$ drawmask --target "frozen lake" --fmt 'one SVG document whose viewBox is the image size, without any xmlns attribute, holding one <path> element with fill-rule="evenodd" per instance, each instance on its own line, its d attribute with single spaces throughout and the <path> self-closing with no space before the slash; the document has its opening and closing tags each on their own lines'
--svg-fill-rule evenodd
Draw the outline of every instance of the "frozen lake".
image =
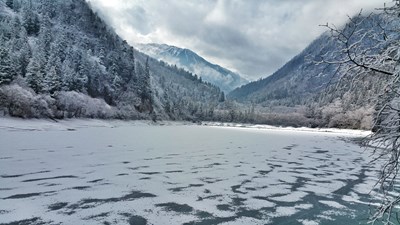
<svg viewBox="0 0 400 225">
<path fill-rule="evenodd" d="M 293 225 L 366 224 L 370 209 L 368 193 L 374 184 L 378 166 L 368 164 L 370 153 L 347 139 L 361 137 L 360 133 L 340 133 L 300 131 L 279 129 L 234 128 L 191 125 L 150 125 L 138 122 L 64 121 L 57 123 L 42 121 L 28 121 L 0 119 L 0 225 L 17 221 L 21 224 L 143 224 L 163 225 L 196 224 L 235 224 L 254 225 L 258 224 Z"/>
</svg>

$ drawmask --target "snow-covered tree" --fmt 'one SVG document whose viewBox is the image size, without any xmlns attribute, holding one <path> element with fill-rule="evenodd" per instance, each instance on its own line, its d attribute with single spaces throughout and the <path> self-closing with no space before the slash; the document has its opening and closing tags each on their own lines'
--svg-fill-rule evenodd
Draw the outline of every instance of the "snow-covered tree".
<svg viewBox="0 0 400 225">
<path fill-rule="evenodd" d="M 43 80 L 43 91 L 48 93 L 53 94 L 61 90 L 61 79 L 59 74 L 57 71 L 55 66 L 51 66 L 47 71 L 46 75 Z"/>
<path fill-rule="evenodd" d="M 143 78 L 142 76 L 143 82 L 143 87 L 142 98 L 146 99 L 151 100 L 151 92 L 150 77 L 150 73 L 149 58 L 147 57 L 146 59 L 144 71 Z"/>
<path fill-rule="evenodd" d="M 81 92 L 85 92 L 87 87 L 88 79 L 89 69 L 88 65 L 83 62 L 82 63 L 78 65 L 78 70 L 74 80 L 74 90 L 76 90 Z"/>
<path fill-rule="evenodd" d="M 63 63 L 61 69 L 61 89 L 65 91 L 68 91 L 73 90 L 73 80 L 76 75 L 76 73 L 73 67 L 73 66 L 72 62 L 68 59 L 65 59 Z"/>
<path fill-rule="evenodd" d="M 223 91 L 220 93 L 219 102 L 224 102 L 225 100 L 225 95 Z"/>
<path fill-rule="evenodd" d="M 399 182 L 398 173 L 400 169 L 400 42 L 398 31 L 400 28 L 400 1 L 396 0 L 392 6 L 383 8 L 375 14 L 367 16 L 358 15 L 357 17 L 350 19 L 349 23 L 343 28 L 339 28 L 333 25 L 326 25 L 330 31 L 332 39 L 338 42 L 338 48 L 334 51 L 328 52 L 319 63 L 323 63 L 340 65 L 340 72 L 346 80 L 349 76 L 352 83 L 372 74 L 381 80 L 386 83 L 385 88 L 381 92 L 374 119 L 373 129 L 374 133 L 368 138 L 368 143 L 376 147 L 375 154 L 376 158 L 385 160 L 378 183 L 383 197 L 381 204 L 374 213 L 372 221 L 382 220 L 386 224 L 397 224 L 398 220 L 396 210 L 400 203 L 400 193 L 398 189 Z M 363 23 L 365 29 L 358 29 Z M 365 26 L 366 22 L 368 25 L 367 29 Z"/>
<path fill-rule="evenodd" d="M 11 82 L 15 76 L 15 68 L 12 67 L 13 63 L 14 64 L 7 50 L 3 48 L 0 48 L 0 85 L 3 84 L 7 84 Z"/>
<path fill-rule="evenodd" d="M 111 76 L 112 82 L 112 86 L 115 91 L 120 91 L 123 85 L 123 81 L 118 72 L 119 70 L 119 69 L 116 63 L 113 63 L 109 70 L 109 72 Z"/>
<path fill-rule="evenodd" d="M 42 57 L 39 55 L 35 55 L 35 56 L 31 58 L 29 63 L 27 67 L 26 78 L 26 80 L 28 84 L 36 93 L 40 93 L 43 89 L 43 81 L 45 74 L 44 68 L 43 61 Z"/>
<path fill-rule="evenodd" d="M 28 36 L 35 35 L 35 36 L 39 33 L 40 29 L 40 24 L 39 17 L 33 10 L 31 5 L 29 4 L 25 4 L 23 10 L 23 25 L 27 32 Z"/>
</svg>

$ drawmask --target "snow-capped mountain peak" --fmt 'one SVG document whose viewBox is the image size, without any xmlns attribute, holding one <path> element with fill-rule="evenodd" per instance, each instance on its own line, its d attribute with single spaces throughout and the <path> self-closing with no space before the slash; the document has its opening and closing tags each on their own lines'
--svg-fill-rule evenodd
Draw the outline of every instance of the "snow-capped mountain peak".
<svg viewBox="0 0 400 225">
<path fill-rule="evenodd" d="M 222 90 L 227 93 L 240 86 L 244 84 L 248 83 L 248 81 L 240 76 L 240 75 L 222 67 L 218 65 L 209 62 L 194 52 L 189 49 L 163 44 L 149 43 L 151 44 L 138 44 L 136 48 L 152 57 L 183 68 L 199 76 L 204 80 L 209 82 L 217 86 Z"/>
</svg>

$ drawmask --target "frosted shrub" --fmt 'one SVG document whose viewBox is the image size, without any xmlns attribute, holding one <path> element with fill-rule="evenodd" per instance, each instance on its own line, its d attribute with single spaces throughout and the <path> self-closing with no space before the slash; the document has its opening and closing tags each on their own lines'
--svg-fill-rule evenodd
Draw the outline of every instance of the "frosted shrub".
<svg viewBox="0 0 400 225">
<path fill-rule="evenodd" d="M 1 101 L 0 103 L 1 107 L 6 112 L 4 113 L 12 116 L 21 117 L 30 117 L 32 114 L 30 103 L 34 101 L 33 93 L 17 85 L 8 85 L 0 87 L 0 97 Z"/>
<path fill-rule="evenodd" d="M 22 87 L 17 84 L 13 84 L 0 87 L 0 108 L 2 109 L 3 113 L 7 115 L 25 118 L 36 118 L 47 117 L 51 118 L 54 117 L 54 100 L 50 96 L 44 95 L 37 95 L 30 89 L 26 87 Z"/>
<path fill-rule="evenodd" d="M 31 105 L 31 109 L 33 113 L 34 117 L 39 118 L 43 117 L 54 118 L 54 113 L 56 110 L 55 106 L 54 108 L 55 101 L 54 99 L 47 95 L 37 95 L 36 97 L 35 95 L 35 100 Z"/>
<path fill-rule="evenodd" d="M 350 127 L 356 129 L 371 129 L 372 127 L 372 123 L 373 117 L 372 119 L 373 110 L 374 109 L 370 108 L 363 107 L 352 111 L 347 112 L 346 114 L 348 117 L 350 122 L 351 120 L 352 122 L 352 123 Z"/>
<path fill-rule="evenodd" d="M 345 112 L 347 113 L 338 113 L 329 118 L 328 126 L 331 127 L 343 128 L 358 129 L 371 129 L 372 125 L 372 121 L 373 119 L 372 117 L 373 109 L 364 107 L 350 111 Z"/>
<path fill-rule="evenodd" d="M 121 119 L 150 119 L 150 115 L 149 115 L 145 113 L 141 114 L 142 113 L 138 112 L 134 105 L 125 104 L 123 105 L 119 105 L 118 108 L 118 113 L 116 114 L 116 118 Z"/>
<path fill-rule="evenodd" d="M 64 91 L 58 94 L 56 98 L 57 104 L 58 109 L 60 110 L 64 117 L 78 117 L 101 118 L 112 118 L 115 114 L 115 110 L 110 106 L 102 99 L 91 98 L 91 97 L 84 94 L 73 91 L 64 92 Z"/>
<path fill-rule="evenodd" d="M 343 128 L 348 127 L 350 122 L 348 118 L 344 113 L 340 113 L 336 114 L 332 114 L 328 121 L 328 127 L 332 127 Z"/>
<path fill-rule="evenodd" d="M 37 117 L 35 118 L 44 117 L 52 117 L 52 112 L 51 107 L 49 107 L 52 103 L 50 97 L 36 95 L 31 89 L 23 88 L 17 84 L 13 84 L 0 87 L 0 107 L 5 114 L 12 116 L 20 117 L 24 118 L 28 118 Z"/>
<path fill-rule="evenodd" d="M 323 107 L 321 111 L 322 115 L 323 123 L 325 124 L 329 124 L 330 127 L 332 127 L 338 122 L 335 122 L 342 119 L 342 117 L 338 115 L 341 114 L 342 114 L 343 110 L 341 101 L 338 99 L 336 99 L 336 100 L 328 105 Z M 332 117 L 335 120 L 330 125 Z M 334 118 L 335 117 L 337 118 Z"/>
</svg>

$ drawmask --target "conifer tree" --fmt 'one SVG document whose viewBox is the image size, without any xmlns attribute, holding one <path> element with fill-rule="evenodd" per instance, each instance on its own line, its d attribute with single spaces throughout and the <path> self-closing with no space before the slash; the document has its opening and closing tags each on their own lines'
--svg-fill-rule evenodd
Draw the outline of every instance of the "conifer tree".
<svg viewBox="0 0 400 225">
<path fill-rule="evenodd" d="M 33 36 L 39 35 L 38 34 L 40 30 L 40 23 L 38 15 L 32 10 L 31 6 L 28 6 L 23 9 L 23 25 L 26 30 L 28 35 L 30 36 L 34 35 Z"/>
<path fill-rule="evenodd" d="M 0 48 L 0 85 L 3 84 L 8 84 L 12 81 L 15 76 L 15 68 L 12 67 L 12 61 L 9 54 L 7 50 L 3 48 Z"/>
<path fill-rule="evenodd" d="M 51 67 L 47 72 L 45 77 L 43 81 L 43 91 L 52 95 L 61 89 L 61 79 L 57 71 L 55 66 L 51 66 Z"/>
<path fill-rule="evenodd" d="M 45 66 L 43 61 L 43 57 L 40 56 L 39 52 L 35 52 L 37 53 L 31 58 L 29 63 L 27 67 L 26 78 L 26 80 L 29 86 L 37 93 L 39 93 L 43 91 L 43 80 L 45 76 Z"/>
</svg>

